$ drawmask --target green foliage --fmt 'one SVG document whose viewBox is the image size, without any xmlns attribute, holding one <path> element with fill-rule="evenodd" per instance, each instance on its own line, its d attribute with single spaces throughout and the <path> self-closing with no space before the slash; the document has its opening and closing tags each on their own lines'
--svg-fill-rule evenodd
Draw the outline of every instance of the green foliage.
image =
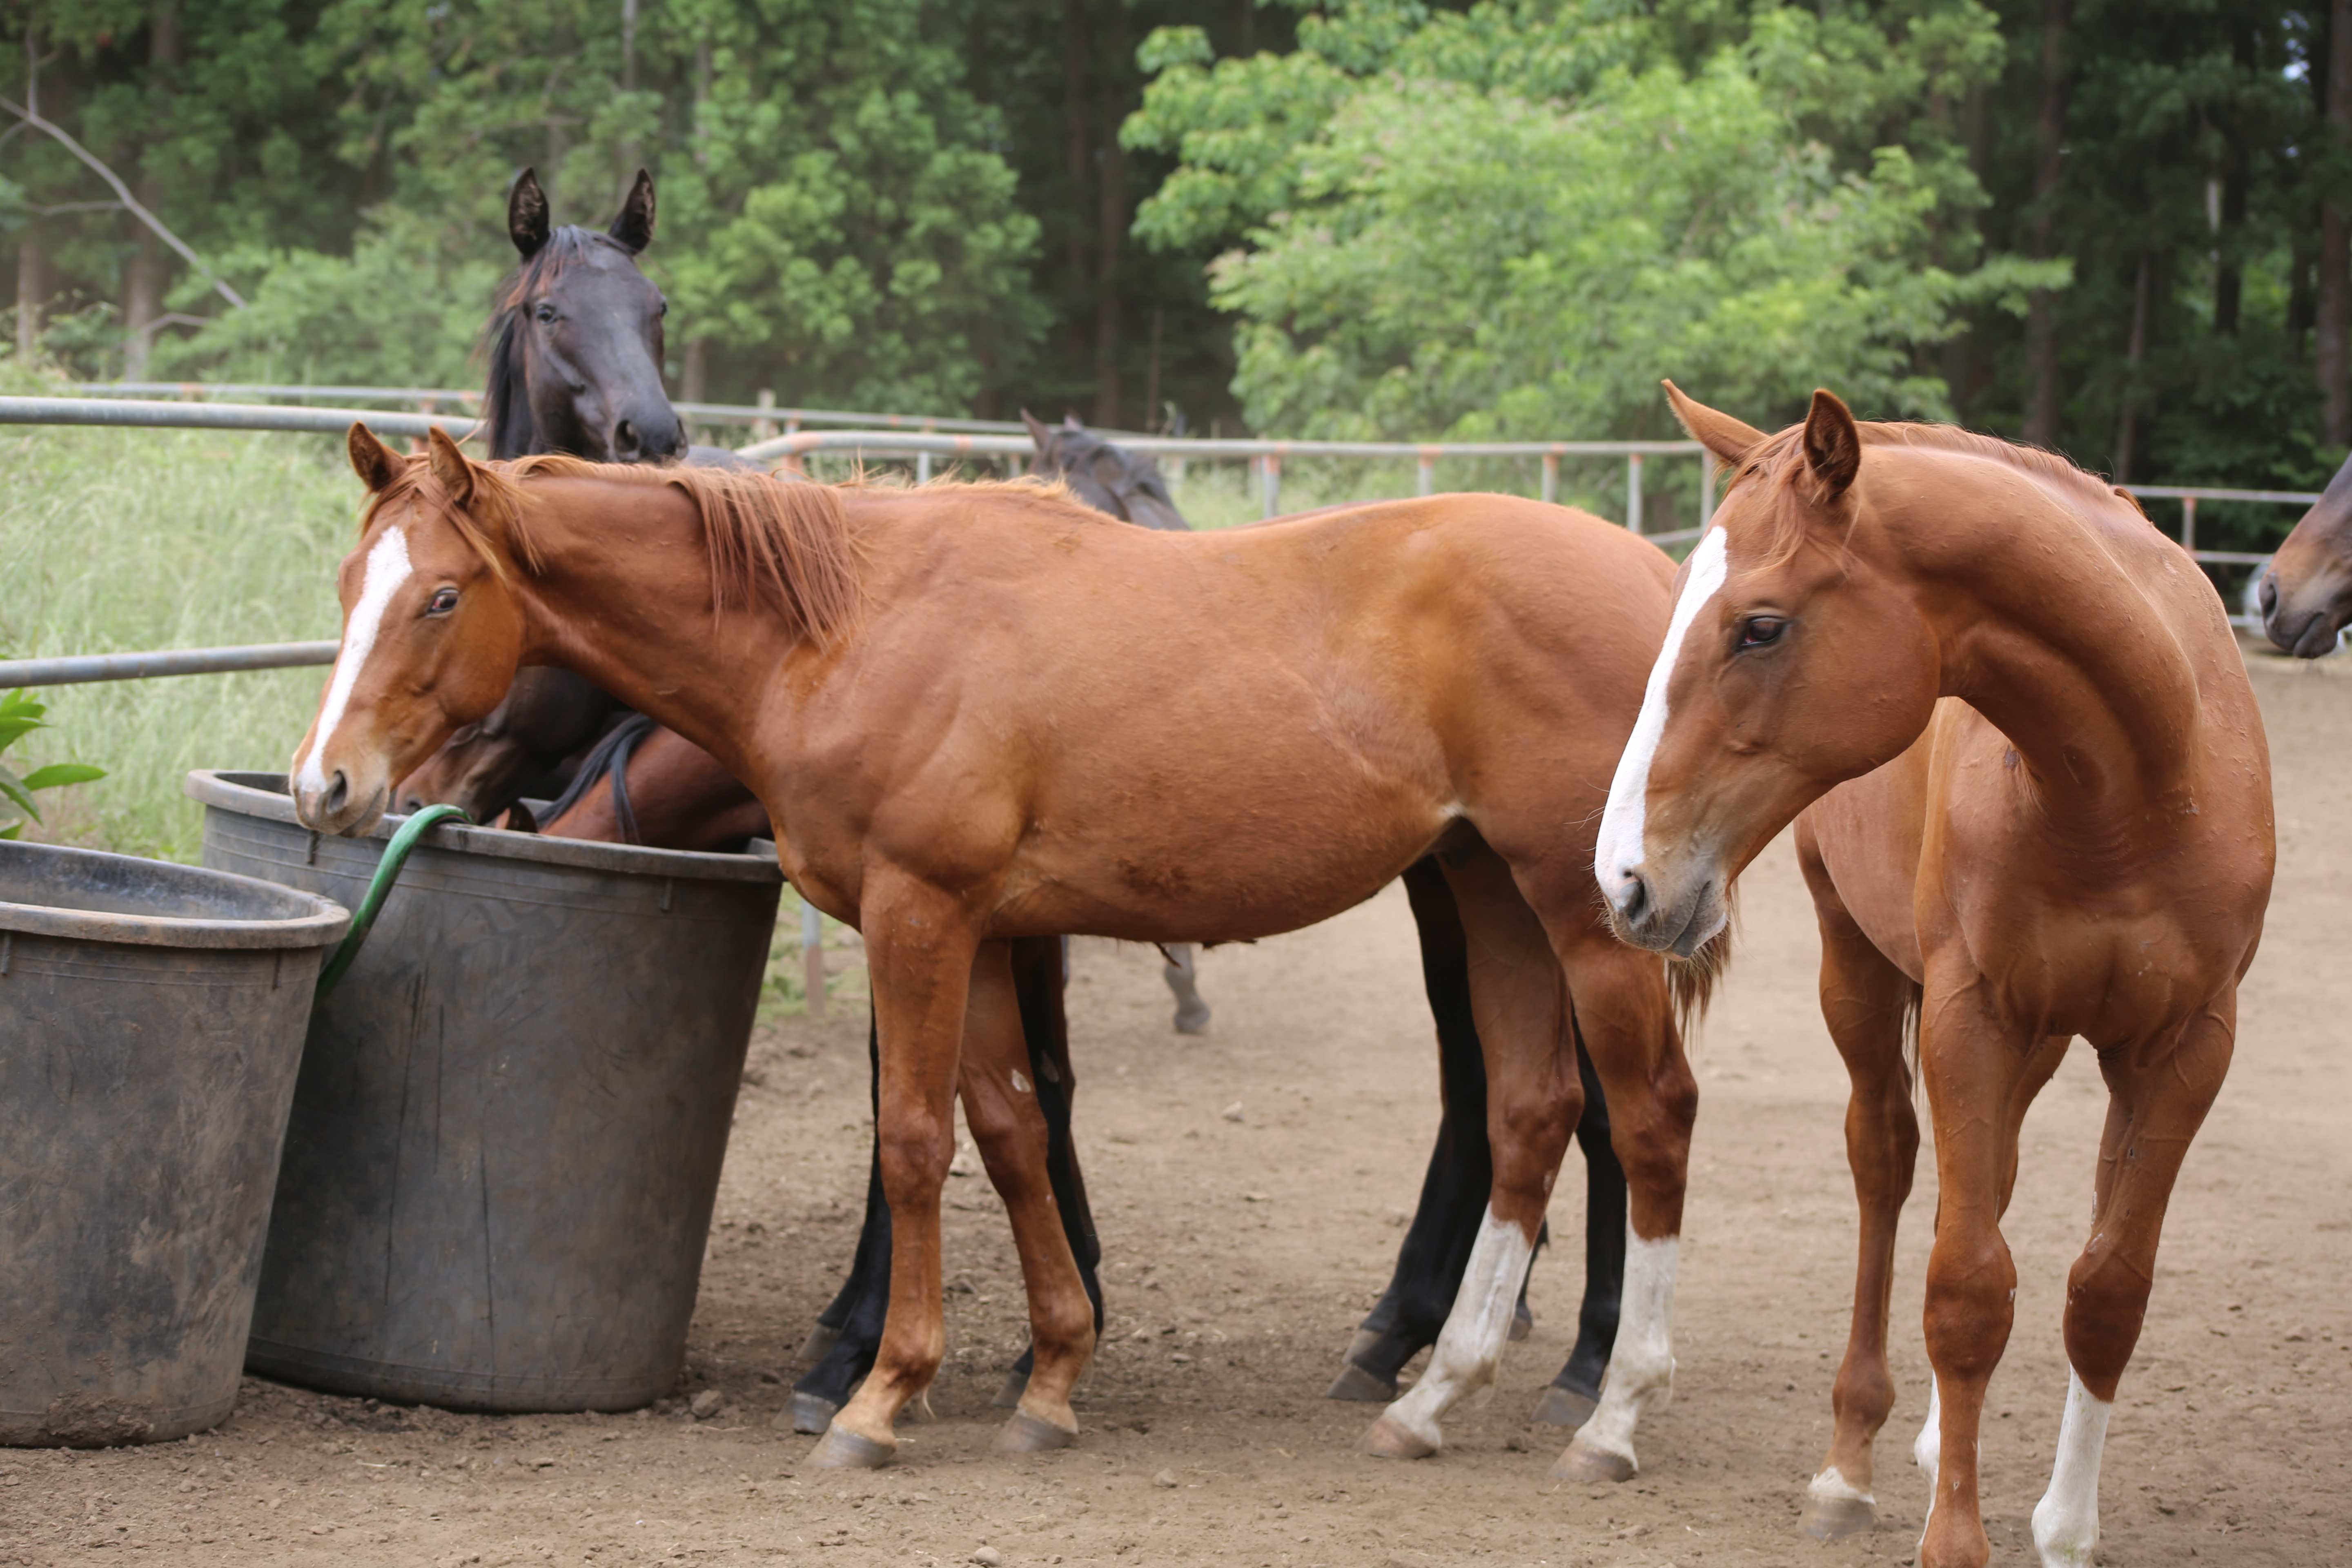
<svg viewBox="0 0 2352 1568">
<path fill-rule="evenodd" d="M 82 763 L 52 763 L 20 775 L 0 762 L 0 839 L 16 839 L 26 823 L 41 821 L 33 793 L 105 778 L 105 770 Z M 0 697 L 0 753 L 33 731 L 50 728 L 46 720 L 47 707 L 22 689 Z"/>
<path fill-rule="evenodd" d="M 1897 37 L 1855 17 L 1765 5 L 1689 64 L 1675 57 L 1673 22 L 1701 33 L 1706 9 L 1497 0 L 1442 16 L 1391 0 L 1358 0 L 1301 25 L 1297 54 L 1203 65 L 1194 37 L 1164 32 L 1149 47 L 1164 67 L 1127 132 L 1132 144 L 1173 151 L 1182 163 L 1139 214 L 1139 232 L 1164 246 L 1239 239 L 1214 265 L 1213 298 L 1239 316 L 1237 389 L 1255 426 L 1299 436 L 1476 438 L 1667 434 L 1660 375 L 1758 420 L 1798 410 L 1814 384 L 1834 384 L 1874 412 L 1944 415 L 1944 384 L 1918 365 L 1918 350 L 1952 333 L 1960 307 L 1990 300 L 2018 307 L 2030 286 L 2063 283 L 2066 268 L 2000 258 L 1937 263 L 1937 222 L 1978 199 L 1972 179 L 1941 150 L 1869 144 L 1889 112 L 1930 84 L 1981 78 L 1999 55 L 1989 15 L 1972 1 L 1927 7 L 1924 23 Z"/>
</svg>

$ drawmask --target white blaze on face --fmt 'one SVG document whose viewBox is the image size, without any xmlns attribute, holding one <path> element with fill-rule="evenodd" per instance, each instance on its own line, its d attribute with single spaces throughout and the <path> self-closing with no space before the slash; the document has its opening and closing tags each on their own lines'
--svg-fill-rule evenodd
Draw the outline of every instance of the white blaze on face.
<svg viewBox="0 0 2352 1568">
<path fill-rule="evenodd" d="M 326 699 L 320 711 L 309 754 L 300 760 L 295 782 L 299 790 L 314 793 L 325 790 L 329 782 L 320 761 L 340 723 L 360 674 L 370 655 L 393 595 L 414 572 L 403 528 L 388 527 L 370 550 L 364 563 L 361 595 L 349 617 Z"/>
<path fill-rule="evenodd" d="M 2072 1368 L 2051 1484 L 2032 1514 L 2033 1534 L 2044 1568 L 2082 1568 L 2090 1563 L 2098 1542 L 2098 1489 L 2104 1442 L 2113 1405 L 2093 1396 Z"/>
<path fill-rule="evenodd" d="M 1687 632 L 1700 612 L 1720 591 L 1728 571 L 1725 531 L 1718 526 L 1708 531 L 1689 560 L 1687 576 L 1673 614 L 1665 640 L 1647 681 L 1643 704 L 1614 775 L 1596 844 L 1595 876 L 1612 906 L 1622 909 L 1633 885 L 1633 874 L 1643 865 L 1646 799 L 1651 766 L 1668 718 L 1667 689 Z"/>
</svg>

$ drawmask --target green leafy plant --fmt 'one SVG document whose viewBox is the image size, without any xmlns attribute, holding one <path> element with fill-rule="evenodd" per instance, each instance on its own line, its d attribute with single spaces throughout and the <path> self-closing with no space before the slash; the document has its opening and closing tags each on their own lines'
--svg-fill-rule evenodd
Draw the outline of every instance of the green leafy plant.
<svg viewBox="0 0 2352 1568">
<path fill-rule="evenodd" d="M 17 839 L 27 820 L 38 822 L 42 819 L 32 797 L 34 792 L 97 780 L 106 776 L 105 770 L 82 763 L 60 763 L 47 764 L 21 776 L 0 762 L 0 839 Z M 27 690 L 19 689 L 0 698 L 0 752 L 34 730 L 52 727 L 46 721 L 47 705 L 34 699 Z"/>
</svg>

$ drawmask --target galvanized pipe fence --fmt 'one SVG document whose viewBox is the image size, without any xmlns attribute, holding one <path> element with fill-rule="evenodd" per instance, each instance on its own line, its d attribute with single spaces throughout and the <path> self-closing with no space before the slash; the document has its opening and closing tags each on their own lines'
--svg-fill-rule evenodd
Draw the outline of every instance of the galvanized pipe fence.
<svg viewBox="0 0 2352 1568">
<path fill-rule="evenodd" d="M 437 393 L 421 389 L 153 383 L 87 384 L 80 390 L 106 394 L 75 398 L 0 397 L 0 424 L 233 430 L 343 435 L 353 422 L 364 422 L 381 435 L 420 438 L 436 427 L 462 441 L 478 422 L 471 416 L 431 412 L 435 400 L 478 400 L 478 394 Z M 1118 445 L 1171 460 L 1180 478 L 1190 461 L 1247 461 L 1265 517 L 1278 515 L 1283 462 L 1287 458 L 1412 459 L 1418 495 L 1433 494 L 1436 463 L 1444 460 L 1535 457 L 1540 460 L 1542 500 L 1556 500 L 1562 458 L 1622 458 L 1626 466 L 1625 526 L 1642 534 L 1647 458 L 1696 456 L 1702 466 L 1700 516 L 1713 511 L 1718 468 L 1697 442 L 1688 441 L 1424 443 L 1204 438 L 1119 435 Z M 777 433 L 740 448 L 746 459 L 794 466 L 817 452 L 914 462 L 918 481 L 929 479 L 937 458 L 1024 460 L 1035 453 L 1024 427 L 982 422 L 891 417 L 896 427 Z M 328 665 L 335 660 L 337 641 L 312 642 L 0 660 L 0 689 Z M 2267 553 L 2197 549 L 2196 515 L 2200 500 L 2310 506 L 2321 498 L 2315 492 L 2126 485 L 2136 497 L 2180 502 L 2179 540 L 2200 563 L 2260 567 L 2271 559 Z M 234 390 L 256 395 L 329 396 L 425 403 L 423 411 L 166 401 L 112 395 L 148 390 L 202 394 Z M 757 416 L 752 425 L 784 417 L 877 419 L 881 417 L 761 405 L 677 405 Z M 1704 531 L 1696 526 L 1647 536 L 1661 545 L 1688 542 Z M 2240 614 L 2231 623 L 2251 627 L 2252 618 Z"/>
</svg>

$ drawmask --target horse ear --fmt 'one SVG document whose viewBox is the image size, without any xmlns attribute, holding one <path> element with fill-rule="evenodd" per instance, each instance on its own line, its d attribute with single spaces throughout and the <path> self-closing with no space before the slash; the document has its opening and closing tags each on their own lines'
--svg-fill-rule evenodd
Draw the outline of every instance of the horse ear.
<svg viewBox="0 0 2352 1568">
<path fill-rule="evenodd" d="M 373 493 L 382 493 L 393 484 L 402 472 L 403 463 L 373 432 L 363 422 L 354 422 L 350 428 L 347 438 L 347 449 L 354 470 Z"/>
<path fill-rule="evenodd" d="M 530 260 L 546 243 L 551 234 L 549 204 L 532 169 L 527 167 L 517 179 L 510 192 L 508 217 L 509 237 L 523 259 Z"/>
<path fill-rule="evenodd" d="M 656 224 L 656 198 L 654 183 L 649 172 L 641 168 L 618 216 L 608 230 L 608 234 L 634 255 L 643 251 L 652 243 Z"/>
<path fill-rule="evenodd" d="M 1803 430 L 1802 441 L 1807 465 L 1822 489 L 1821 500 L 1832 501 L 1850 487 L 1858 472 L 1861 445 L 1856 424 L 1848 407 L 1835 395 L 1824 389 L 1816 389 Z"/>
<path fill-rule="evenodd" d="M 1021 412 L 1021 416 L 1037 448 L 1042 454 L 1045 451 L 1052 437 L 1051 428 L 1032 416 L 1025 407 Z"/>
<path fill-rule="evenodd" d="M 1769 438 L 1762 433 L 1731 416 L 1700 404 L 1685 395 L 1670 379 L 1662 383 L 1675 416 L 1691 437 L 1700 442 L 1716 458 L 1727 465 L 1737 465 Z"/>
<path fill-rule="evenodd" d="M 428 460 L 432 473 L 448 495 L 451 504 L 462 510 L 469 504 L 475 489 L 473 466 L 441 427 L 433 426 L 427 436 Z"/>
</svg>

